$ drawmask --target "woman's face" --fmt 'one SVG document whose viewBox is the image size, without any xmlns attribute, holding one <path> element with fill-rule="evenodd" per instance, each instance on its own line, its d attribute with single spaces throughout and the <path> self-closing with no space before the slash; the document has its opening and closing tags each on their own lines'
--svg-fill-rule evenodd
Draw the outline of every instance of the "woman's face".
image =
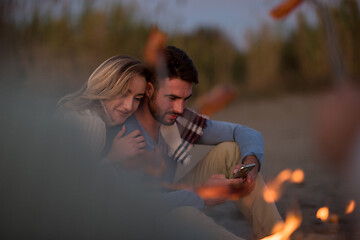
<svg viewBox="0 0 360 240">
<path fill-rule="evenodd" d="M 144 97 L 146 85 L 146 81 L 144 77 L 139 75 L 135 75 L 130 81 L 128 92 L 124 95 L 110 100 L 104 100 L 103 102 L 107 112 L 112 121 L 117 124 L 123 124 L 127 118 L 136 111 L 141 100 Z"/>
</svg>

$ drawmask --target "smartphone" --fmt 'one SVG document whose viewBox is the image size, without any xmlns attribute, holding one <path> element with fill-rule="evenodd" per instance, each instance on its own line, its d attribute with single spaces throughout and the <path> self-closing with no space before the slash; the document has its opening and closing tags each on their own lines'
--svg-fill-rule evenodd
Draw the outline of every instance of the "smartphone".
<svg viewBox="0 0 360 240">
<path fill-rule="evenodd" d="M 235 173 L 233 178 L 245 178 L 250 171 L 257 165 L 253 163 L 251 164 L 250 164 L 243 166 Z"/>
</svg>

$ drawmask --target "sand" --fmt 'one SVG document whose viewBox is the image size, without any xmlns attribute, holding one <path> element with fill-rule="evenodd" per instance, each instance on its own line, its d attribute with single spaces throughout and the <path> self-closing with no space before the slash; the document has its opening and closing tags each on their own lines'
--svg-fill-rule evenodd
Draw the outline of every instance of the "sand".
<svg viewBox="0 0 360 240">
<path fill-rule="evenodd" d="M 314 113 L 319 95 L 314 93 L 307 95 L 293 95 L 255 100 L 246 100 L 238 99 L 224 109 L 212 116 L 212 119 L 239 123 L 258 130 L 263 134 L 265 145 L 265 156 L 261 171 L 262 176 L 266 182 L 271 181 L 284 169 L 302 169 L 305 174 L 305 181 L 301 184 L 288 183 L 284 185 L 284 191 L 277 204 L 280 214 L 285 218 L 287 212 L 296 206 L 300 209 L 303 219 L 300 228 L 292 235 L 292 239 L 350 239 L 349 233 L 353 232 L 352 216 L 343 214 L 351 196 L 346 183 L 343 178 L 329 167 L 329 162 L 323 160 L 317 150 L 314 133 Z M 206 210 L 207 214 L 213 217 L 217 222 L 236 234 L 247 239 L 252 239 L 251 228 L 230 201 L 226 203 Z M 323 222 L 315 218 L 318 209 L 325 206 L 329 206 L 331 215 L 337 216 L 339 220 L 335 222 Z M 193 153 L 193 158 L 200 158 L 209 149 L 205 147 L 197 147 Z"/>
</svg>

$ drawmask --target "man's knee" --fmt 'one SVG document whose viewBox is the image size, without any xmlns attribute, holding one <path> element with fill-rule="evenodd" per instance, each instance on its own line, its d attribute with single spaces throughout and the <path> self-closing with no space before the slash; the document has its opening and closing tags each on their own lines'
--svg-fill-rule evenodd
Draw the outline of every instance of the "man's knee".
<svg viewBox="0 0 360 240">
<path fill-rule="evenodd" d="M 203 164 L 202 167 L 206 167 L 213 170 L 214 173 L 219 173 L 217 174 L 223 173 L 228 178 L 231 176 L 233 169 L 236 165 L 241 163 L 241 154 L 239 149 L 236 143 L 234 142 L 223 142 L 214 147 L 203 160 Z"/>
<path fill-rule="evenodd" d="M 237 142 L 222 142 L 214 147 L 211 151 L 214 154 L 220 156 L 222 161 L 225 159 L 227 159 L 231 161 L 232 162 L 236 162 L 240 161 L 241 157 L 240 149 L 236 143 Z"/>
<path fill-rule="evenodd" d="M 224 142 L 220 143 L 213 148 L 212 151 L 215 151 L 227 153 L 231 153 L 238 152 L 240 155 L 240 151 L 238 146 L 236 142 Z"/>
</svg>

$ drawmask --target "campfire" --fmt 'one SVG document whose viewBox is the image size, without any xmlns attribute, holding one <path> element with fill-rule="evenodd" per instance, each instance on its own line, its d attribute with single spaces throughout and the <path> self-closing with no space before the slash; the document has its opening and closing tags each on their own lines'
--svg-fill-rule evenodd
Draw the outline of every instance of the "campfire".
<svg viewBox="0 0 360 240">
<path fill-rule="evenodd" d="M 294 231 L 300 226 L 302 219 L 302 218 L 301 214 L 294 212 L 289 212 L 286 217 L 285 223 L 280 225 L 276 225 L 274 228 L 275 232 L 274 234 L 264 238 L 261 240 L 284 240 L 289 239 L 289 238 Z"/>
</svg>

